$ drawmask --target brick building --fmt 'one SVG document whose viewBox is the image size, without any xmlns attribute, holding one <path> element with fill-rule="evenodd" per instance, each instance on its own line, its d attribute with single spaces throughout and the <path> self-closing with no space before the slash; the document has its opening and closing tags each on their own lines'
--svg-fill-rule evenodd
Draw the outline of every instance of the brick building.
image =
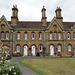
<svg viewBox="0 0 75 75">
<path fill-rule="evenodd" d="M 18 18 L 18 9 L 16 5 L 14 7 L 13 5 L 12 12 L 11 21 L 7 21 L 5 17 L 3 15 L 0 19 L 0 38 L 4 45 L 10 47 L 12 51 L 12 52 L 17 51 L 17 53 L 18 53 L 22 52 L 24 56 L 26 56 L 30 54 L 33 54 L 35 57 L 37 52 L 42 52 L 44 48 L 45 50 L 45 51 L 50 53 L 50 55 L 54 55 L 54 52 L 67 52 L 67 51 L 71 52 L 71 51 L 75 52 L 75 22 L 63 22 L 63 17 L 61 15 L 61 11 L 60 7 L 57 7 L 56 12 L 55 10 L 56 16 L 50 21 L 52 22 L 47 22 L 46 19 L 47 19 L 46 16 L 46 10 L 44 6 L 42 9 L 42 18 L 40 22 L 34 21 L 35 22 L 31 21 L 19 21 Z"/>
</svg>

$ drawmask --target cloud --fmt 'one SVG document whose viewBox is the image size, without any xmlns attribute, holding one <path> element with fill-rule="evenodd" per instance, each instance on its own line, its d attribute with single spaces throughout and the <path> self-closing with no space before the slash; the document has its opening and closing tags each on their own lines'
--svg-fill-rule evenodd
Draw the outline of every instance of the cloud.
<svg viewBox="0 0 75 75">
<path fill-rule="evenodd" d="M 41 10 L 43 6 L 44 5 L 45 5 L 47 18 L 47 21 L 51 21 L 56 14 L 55 15 L 55 11 L 58 5 L 59 6 L 60 6 L 62 10 L 62 15 L 64 19 L 64 21 L 75 21 L 75 13 L 74 15 L 75 11 L 74 9 L 75 7 L 75 0 L 0 0 L 0 18 L 2 15 L 6 15 L 5 16 L 7 20 L 11 20 L 12 10 L 11 10 L 13 6 L 13 5 L 17 5 L 19 10 L 18 15 L 19 13 L 18 17 L 19 15 L 19 20 L 28 21 L 41 21 L 41 16 L 42 18 L 41 13 L 42 15 Z"/>
</svg>

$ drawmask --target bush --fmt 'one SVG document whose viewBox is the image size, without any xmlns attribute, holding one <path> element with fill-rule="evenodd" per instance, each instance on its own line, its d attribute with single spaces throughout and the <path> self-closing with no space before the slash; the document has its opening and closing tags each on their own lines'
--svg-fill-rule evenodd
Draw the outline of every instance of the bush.
<svg viewBox="0 0 75 75">
<path fill-rule="evenodd" d="M 4 46 L 3 48 L 3 44 L 1 45 L 0 46 L 0 75 L 22 75 L 20 70 L 18 66 L 17 65 L 17 64 L 11 62 L 10 64 L 10 61 L 5 59 L 10 59 L 11 57 L 11 52 L 8 47 Z M 1 43 L 0 42 L 0 44 L 1 44 Z"/>
<path fill-rule="evenodd" d="M 36 56 L 40 56 L 40 55 L 39 51 L 36 55 Z"/>
<path fill-rule="evenodd" d="M 22 52 L 20 52 L 20 56 L 22 56 Z"/>
<path fill-rule="evenodd" d="M 12 68 L 14 64 L 14 70 L 13 68 L 11 73 L 14 72 L 17 74 L 15 75 L 22 75 L 22 73 L 19 67 L 19 66 L 18 62 L 11 62 L 8 64 L 7 62 L 7 66 L 12 66 Z M 9 74 L 8 73 L 8 75 L 9 75 Z"/>
</svg>

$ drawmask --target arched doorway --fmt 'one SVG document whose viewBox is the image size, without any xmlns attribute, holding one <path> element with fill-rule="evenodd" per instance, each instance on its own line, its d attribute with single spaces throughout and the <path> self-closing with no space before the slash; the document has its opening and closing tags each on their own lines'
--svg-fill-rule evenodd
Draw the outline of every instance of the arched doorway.
<svg viewBox="0 0 75 75">
<path fill-rule="evenodd" d="M 52 45 L 50 45 L 50 55 L 54 55 L 54 46 Z"/>
<path fill-rule="evenodd" d="M 24 56 L 27 56 L 28 54 L 28 46 L 26 44 L 24 47 Z"/>
<path fill-rule="evenodd" d="M 36 48 L 35 45 L 32 45 L 32 49 L 31 47 L 32 51 L 31 52 L 34 57 L 36 53 L 35 52 Z"/>
</svg>

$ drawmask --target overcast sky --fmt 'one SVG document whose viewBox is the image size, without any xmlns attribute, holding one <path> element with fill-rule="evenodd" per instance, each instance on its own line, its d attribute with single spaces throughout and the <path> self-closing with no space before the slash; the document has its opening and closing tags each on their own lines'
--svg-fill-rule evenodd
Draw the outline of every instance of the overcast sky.
<svg viewBox="0 0 75 75">
<path fill-rule="evenodd" d="M 55 11 L 57 7 L 61 7 L 62 11 L 63 20 L 66 21 L 73 21 L 71 22 L 75 21 L 75 0 L 0 0 L 0 18 L 3 14 L 6 18 L 6 19 L 10 21 L 11 20 L 12 10 L 11 10 L 13 6 L 13 5 L 17 5 L 19 12 L 18 11 L 18 16 L 19 20 L 24 21 L 41 21 L 41 16 L 42 18 L 41 14 L 41 10 L 43 6 L 44 5 L 46 9 L 46 11 L 47 21 L 51 21 L 55 15 Z"/>
</svg>

